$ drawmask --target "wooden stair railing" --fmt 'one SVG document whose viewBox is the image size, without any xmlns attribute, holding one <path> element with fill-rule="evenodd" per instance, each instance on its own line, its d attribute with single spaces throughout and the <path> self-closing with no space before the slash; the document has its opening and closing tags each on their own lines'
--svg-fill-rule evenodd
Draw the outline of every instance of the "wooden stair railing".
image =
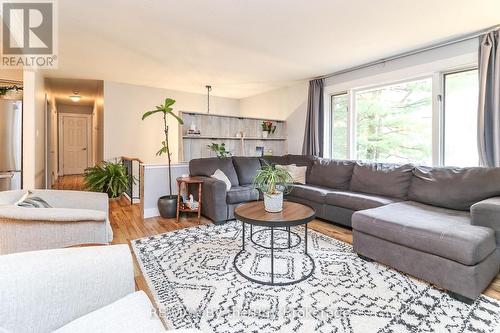
<svg viewBox="0 0 500 333">
<path fill-rule="evenodd" d="M 126 193 L 130 200 L 132 206 L 134 199 L 141 200 L 141 192 L 139 187 L 138 194 L 134 194 L 134 162 L 138 163 L 139 167 L 144 161 L 136 157 L 132 157 L 122 156 L 121 160 L 127 171 L 128 183 L 128 188 Z M 138 167 L 138 178 L 137 180 L 140 186 L 141 181 L 140 177 L 141 177 Z"/>
</svg>

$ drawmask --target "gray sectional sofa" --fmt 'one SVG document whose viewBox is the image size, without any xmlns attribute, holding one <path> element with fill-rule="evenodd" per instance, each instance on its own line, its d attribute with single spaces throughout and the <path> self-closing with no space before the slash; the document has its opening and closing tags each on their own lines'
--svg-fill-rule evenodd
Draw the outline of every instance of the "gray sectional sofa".
<svg viewBox="0 0 500 333">
<path fill-rule="evenodd" d="M 296 184 L 286 199 L 312 206 L 316 211 L 317 217 L 353 228 L 353 249 L 365 260 L 375 260 L 432 283 L 446 290 L 454 297 L 469 303 L 481 293 L 498 273 L 500 268 L 500 168 L 476 168 L 416 167 L 412 165 L 382 164 L 365 164 L 355 161 L 333 160 L 296 155 L 265 157 L 266 163 L 307 166 L 306 184 Z M 253 177 L 264 161 L 254 157 L 235 157 L 223 159 L 214 158 L 191 160 L 190 165 L 190 175 L 205 176 L 202 214 L 218 223 L 234 218 L 234 208 L 241 203 L 259 199 L 259 192 L 252 188 Z M 228 192 L 224 183 L 208 177 L 217 169 L 221 169 L 231 180 L 232 188 Z"/>
</svg>

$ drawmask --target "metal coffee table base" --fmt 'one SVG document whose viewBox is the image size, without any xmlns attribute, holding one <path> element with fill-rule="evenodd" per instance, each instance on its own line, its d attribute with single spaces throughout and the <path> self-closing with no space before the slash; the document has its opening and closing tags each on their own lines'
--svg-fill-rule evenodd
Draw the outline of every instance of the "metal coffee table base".
<svg viewBox="0 0 500 333">
<path fill-rule="evenodd" d="M 311 269 L 304 274 L 300 279 L 283 282 L 275 282 L 274 265 L 274 250 L 281 250 L 290 249 L 297 246 L 301 243 L 301 239 L 300 235 L 290 230 L 290 226 L 280 230 L 278 227 L 268 227 L 264 229 L 253 232 L 253 226 L 251 225 L 251 229 L 250 240 L 256 245 L 260 247 L 271 251 L 271 276 L 270 281 L 265 281 L 256 279 L 244 273 L 238 268 L 237 261 L 241 254 L 245 253 L 245 222 L 242 221 L 242 249 L 235 255 L 233 262 L 233 266 L 238 273 L 249 281 L 265 285 L 278 286 L 284 286 L 298 283 L 307 279 L 313 274 L 315 267 L 314 261 L 307 251 L 308 237 L 308 228 L 307 223 L 303 226 L 305 227 L 304 238 L 304 255 L 311 261 Z M 276 232 L 288 232 L 288 247 L 274 247 L 274 236 Z M 270 231 L 271 237 L 270 246 L 259 244 L 253 239 L 254 234 L 257 234 L 265 231 Z M 292 234 L 298 237 L 299 241 L 295 244 L 292 244 L 291 239 Z"/>
</svg>

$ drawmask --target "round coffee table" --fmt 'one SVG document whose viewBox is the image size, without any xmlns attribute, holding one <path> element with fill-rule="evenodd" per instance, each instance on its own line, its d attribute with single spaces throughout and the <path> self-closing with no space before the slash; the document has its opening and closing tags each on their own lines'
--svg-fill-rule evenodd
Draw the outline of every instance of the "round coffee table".
<svg viewBox="0 0 500 333">
<path fill-rule="evenodd" d="M 284 201 L 282 211 L 277 213 L 270 213 L 265 211 L 263 201 L 254 201 L 239 206 L 235 209 L 234 214 L 235 218 L 242 222 L 242 248 L 236 255 L 233 261 L 233 266 L 238 273 L 250 281 L 266 285 L 281 286 L 294 284 L 302 281 L 308 278 L 313 274 L 315 267 L 314 261 L 307 251 L 308 233 L 307 223 L 315 218 L 315 211 L 311 207 L 294 202 Z M 287 250 L 298 246 L 302 240 L 299 234 L 290 230 L 290 227 L 304 225 L 304 254 L 311 263 L 311 269 L 304 272 L 301 278 L 289 281 L 281 282 L 275 282 L 274 261 L 274 251 Z M 237 263 L 239 257 L 246 251 L 245 246 L 245 234 L 246 224 L 250 224 L 250 240 L 258 247 L 270 250 L 271 269 L 270 274 L 270 281 L 264 281 L 250 276 L 242 272 Z M 267 246 L 254 240 L 254 235 L 265 231 L 270 232 L 270 246 Z M 275 236 L 276 232 L 284 232 L 288 234 L 288 241 L 286 246 L 275 246 Z M 265 227 L 266 228 L 253 232 L 253 226 Z M 292 234 L 297 241 L 292 242 Z"/>
</svg>

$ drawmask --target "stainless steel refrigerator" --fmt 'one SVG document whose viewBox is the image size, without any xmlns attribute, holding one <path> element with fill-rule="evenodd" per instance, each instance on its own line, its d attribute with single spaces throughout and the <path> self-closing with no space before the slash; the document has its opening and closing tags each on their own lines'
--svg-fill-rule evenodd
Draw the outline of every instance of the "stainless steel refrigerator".
<svg viewBox="0 0 500 333">
<path fill-rule="evenodd" d="M 0 99 L 0 191 L 15 189 L 20 189 L 22 184 L 22 101 L 16 100 Z"/>
</svg>

